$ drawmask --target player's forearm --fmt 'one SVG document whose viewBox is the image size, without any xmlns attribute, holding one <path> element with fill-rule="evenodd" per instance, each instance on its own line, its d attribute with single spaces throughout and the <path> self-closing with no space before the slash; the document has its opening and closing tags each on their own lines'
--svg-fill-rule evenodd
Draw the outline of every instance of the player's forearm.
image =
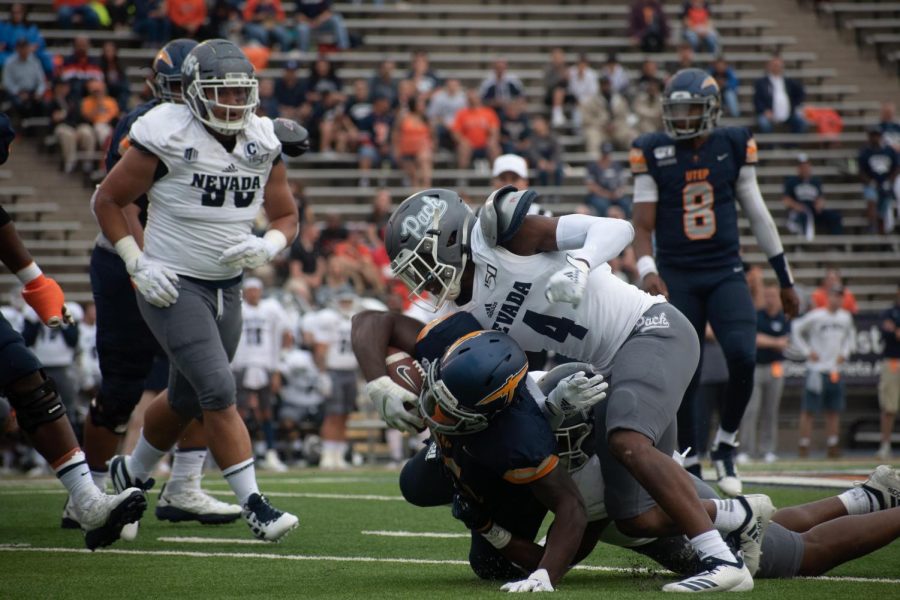
<svg viewBox="0 0 900 600">
<path fill-rule="evenodd" d="M 587 522 L 587 518 L 583 505 L 577 497 L 558 505 L 554 512 L 556 517 L 548 537 L 545 550 L 538 567 L 547 570 L 551 582 L 555 585 L 567 571 L 579 549 Z"/>
<path fill-rule="evenodd" d="M 32 257 L 19 236 L 12 221 L 8 221 L 4 225 L 0 226 L 0 259 L 3 263 L 11 272 L 16 273 L 27 267 L 34 262 Z M 4 210 L 0 218 L 7 214 Z"/>
<path fill-rule="evenodd" d="M 99 225 L 105 237 L 114 245 L 120 240 L 132 234 L 130 228 L 122 207 L 115 200 L 110 194 L 106 193 L 102 186 L 96 192 L 94 203 L 94 212 Z"/>
<path fill-rule="evenodd" d="M 357 314 L 352 318 L 351 345 L 365 379 L 371 381 L 387 374 L 385 359 L 389 344 L 410 354 L 414 353 L 417 333 L 422 326 L 418 321 L 388 312 L 367 310 Z"/>
<path fill-rule="evenodd" d="M 624 220 L 582 215 L 565 215 L 558 220 L 556 232 L 556 239 L 558 250 L 570 250 L 573 257 L 585 261 L 593 268 L 619 255 L 634 239 L 634 229 L 630 223 Z"/>
</svg>

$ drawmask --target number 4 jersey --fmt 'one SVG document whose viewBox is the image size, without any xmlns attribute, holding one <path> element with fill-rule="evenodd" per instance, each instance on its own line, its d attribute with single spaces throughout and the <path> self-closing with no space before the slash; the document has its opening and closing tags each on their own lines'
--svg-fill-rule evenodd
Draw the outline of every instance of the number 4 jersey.
<svg viewBox="0 0 900 600">
<path fill-rule="evenodd" d="M 131 146 L 158 157 L 160 163 L 155 181 L 148 193 L 149 207 L 144 249 L 149 258 L 159 261 L 177 273 L 205 280 L 224 280 L 239 276 L 241 269 L 221 265 L 218 260 L 221 253 L 247 235 L 263 201 L 263 194 L 273 163 L 280 158 L 281 146 L 274 133 L 272 122 L 253 115 L 245 129 L 236 135 L 234 147 L 230 153 L 183 105 L 163 103 L 136 120 L 130 131 Z"/>
<path fill-rule="evenodd" d="M 460 309 L 471 313 L 485 329 L 493 329 L 507 333 L 526 351 L 552 350 L 571 359 L 590 363 L 600 372 L 606 371 L 619 348 L 633 331 L 644 312 L 652 306 L 666 301 L 663 296 L 652 296 L 616 277 L 607 264 L 599 265 L 590 272 L 583 300 L 576 309 L 569 303 L 550 303 L 543 294 L 548 281 L 555 272 L 568 266 L 564 252 L 548 252 L 527 256 L 516 255 L 501 247 L 488 247 L 477 222 L 472 233 L 471 248 L 475 269 L 472 300 Z"/>
<path fill-rule="evenodd" d="M 665 133 L 644 134 L 634 141 L 630 155 L 631 170 L 634 176 L 649 175 L 655 183 L 657 191 L 655 195 L 636 194 L 634 202 L 657 202 L 655 241 L 657 262 L 663 266 L 687 269 L 715 269 L 740 265 L 735 184 L 742 167 L 757 163 L 757 144 L 747 128 L 724 127 L 714 130 L 700 147 L 695 149 L 692 140 L 678 143 Z"/>
</svg>

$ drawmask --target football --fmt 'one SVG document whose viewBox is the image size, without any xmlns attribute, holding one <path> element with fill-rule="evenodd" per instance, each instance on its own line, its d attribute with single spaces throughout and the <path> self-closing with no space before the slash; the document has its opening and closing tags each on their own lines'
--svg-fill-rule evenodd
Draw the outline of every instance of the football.
<svg viewBox="0 0 900 600">
<path fill-rule="evenodd" d="M 386 365 L 389 377 L 397 384 L 415 394 L 418 395 L 421 391 L 425 375 L 421 365 L 409 354 L 397 348 L 389 347 L 386 359 Z"/>
</svg>

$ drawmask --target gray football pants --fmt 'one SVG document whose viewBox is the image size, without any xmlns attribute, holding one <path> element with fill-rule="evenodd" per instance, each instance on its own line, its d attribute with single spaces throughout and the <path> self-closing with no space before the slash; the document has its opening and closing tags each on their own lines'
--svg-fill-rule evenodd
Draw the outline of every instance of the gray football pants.
<svg viewBox="0 0 900 600">
<path fill-rule="evenodd" d="M 769 453 L 775 453 L 777 448 L 778 418 L 780 405 L 784 386 L 784 376 L 775 377 L 772 370 L 772 365 L 756 365 L 753 391 L 741 422 L 740 431 L 740 450 L 754 457 Z"/>
<path fill-rule="evenodd" d="M 236 399 L 236 385 L 230 365 L 242 333 L 242 323 L 240 281 L 225 289 L 216 289 L 181 276 L 178 283 L 179 295 L 176 303 L 166 308 L 158 308 L 147 302 L 137 293 L 138 306 L 146 323 L 168 356 L 170 363 L 168 390 L 168 400 L 171 407 L 182 416 L 199 418 L 204 410 L 222 410 L 234 404 Z"/>
</svg>

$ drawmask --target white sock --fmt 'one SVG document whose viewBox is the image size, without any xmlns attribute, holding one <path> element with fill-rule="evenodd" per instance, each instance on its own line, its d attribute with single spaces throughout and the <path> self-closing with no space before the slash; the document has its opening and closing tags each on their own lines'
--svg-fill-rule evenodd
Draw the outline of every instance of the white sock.
<svg viewBox="0 0 900 600">
<path fill-rule="evenodd" d="M 837 446 L 839 441 L 839 437 L 835 435 L 836 436 L 828 436 L 826 442 L 827 446 L 830 447 Z"/>
<path fill-rule="evenodd" d="M 848 515 L 860 515 L 878 511 L 880 506 L 877 498 L 870 492 L 861 487 L 855 487 L 845 491 L 837 496 L 840 501 L 844 504 Z"/>
<path fill-rule="evenodd" d="M 340 442 L 335 441 L 331 440 L 322 440 L 322 447 L 323 451 L 335 451 L 339 450 Z"/>
<path fill-rule="evenodd" d="M 748 513 L 745 508 L 737 499 L 728 499 L 724 500 L 712 499 L 716 507 L 716 516 L 713 521 L 714 525 L 719 532 L 725 533 L 729 533 L 741 527 Z"/>
<path fill-rule="evenodd" d="M 723 560 L 735 563 L 737 559 L 727 545 L 719 532 L 715 530 L 710 530 L 689 540 L 691 545 L 697 553 L 701 560 L 711 556 Z"/>
<path fill-rule="evenodd" d="M 712 446 L 712 448 L 716 448 L 720 443 L 725 443 L 732 446 L 737 446 L 737 431 L 733 432 L 727 432 L 720 427 L 720 426 L 715 436 Z"/>
<path fill-rule="evenodd" d="M 67 460 L 55 468 L 56 475 L 69 492 L 70 497 L 76 505 L 82 505 L 100 494 L 100 490 L 95 486 L 83 452 L 79 449 Z"/>
<path fill-rule="evenodd" d="M 126 466 L 131 477 L 136 480 L 145 481 L 149 478 L 153 470 L 168 450 L 160 450 L 151 445 L 145 438 L 142 430 L 137 443 L 131 455 L 126 457 Z"/>
<path fill-rule="evenodd" d="M 240 505 L 244 506 L 249 496 L 255 493 L 260 493 L 255 476 L 254 461 L 252 457 L 246 460 L 226 468 L 222 470 L 223 475 L 237 498 Z"/>
<path fill-rule="evenodd" d="M 798 442 L 798 446 L 800 447 L 804 447 L 808 448 L 810 445 L 810 438 L 800 438 Z"/>
<path fill-rule="evenodd" d="M 95 486 L 102 492 L 106 492 L 106 486 L 108 475 L 108 470 L 99 471 L 91 470 L 90 473 Z"/>
<path fill-rule="evenodd" d="M 198 488 L 207 452 L 207 448 L 190 448 L 184 449 L 176 448 L 174 453 L 170 478 L 167 484 L 167 490 L 171 493 L 178 493 L 187 487 L 192 486 Z"/>
<path fill-rule="evenodd" d="M 267 449 L 265 442 L 261 441 L 256 441 L 253 446 L 254 446 L 254 452 L 255 456 L 264 457 Z"/>
</svg>

